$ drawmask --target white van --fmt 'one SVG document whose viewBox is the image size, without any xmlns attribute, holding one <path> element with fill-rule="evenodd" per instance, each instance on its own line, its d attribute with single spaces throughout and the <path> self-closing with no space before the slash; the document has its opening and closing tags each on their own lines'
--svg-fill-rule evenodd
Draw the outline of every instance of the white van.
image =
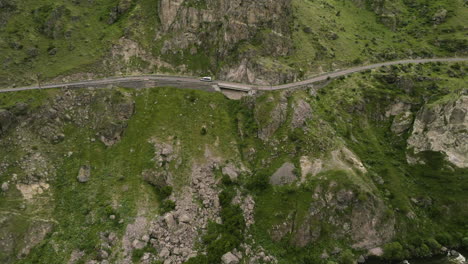
<svg viewBox="0 0 468 264">
<path fill-rule="evenodd" d="M 201 81 L 208 82 L 212 82 L 212 77 L 203 77 L 199 80 Z"/>
</svg>

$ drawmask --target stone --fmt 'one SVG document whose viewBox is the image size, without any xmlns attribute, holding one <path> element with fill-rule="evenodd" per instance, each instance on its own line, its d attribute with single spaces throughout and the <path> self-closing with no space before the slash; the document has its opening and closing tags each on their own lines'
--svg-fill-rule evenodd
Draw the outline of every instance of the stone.
<svg viewBox="0 0 468 264">
<path fill-rule="evenodd" d="M 169 228 L 172 228 L 176 226 L 176 223 L 174 217 L 171 213 L 167 213 L 164 217 L 164 219 L 166 223 Z"/>
<path fill-rule="evenodd" d="M 91 174 L 91 170 L 90 166 L 86 165 L 82 166 L 81 166 L 78 174 L 77 179 L 80 183 L 85 183 L 89 181 Z"/>
<path fill-rule="evenodd" d="M 377 257 L 383 256 L 384 251 L 383 250 L 381 247 L 376 247 L 374 248 L 373 248 L 368 251 L 368 255 L 373 256 L 379 256 Z"/>
<path fill-rule="evenodd" d="M 411 112 L 407 111 L 395 116 L 391 127 L 391 131 L 396 134 L 399 135 L 407 131 L 412 126 L 413 122 L 413 115 Z"/>
<path fill-rule="evenodd" d="M 342 249 L 338 247 L 335 247 L 331 253 L 333 254 L 331 255 L 336 255 L 341 253 L 342 251 Z"/>
<path fill-rule="evenodd" d="M 293 113 L 291 123 L 291 125 L 293 129 L 302 127 L 305 125 L 306 121 L 312 118 L 312 110 L 309 103 L 301 99 L 296 102 L 293 106 Z"/>
<path fill-rule="evenodd" d="M 233 254 L 230 252 L 227 253 L 222 256 L 222 263 L 225 264 L 237 264 L 239 263 L 239 259 Z"/>
<path fill-rule="evenodd" d="M 173 152 L 173 147 L 171 145 L 165 144 L 163 146 L 162 144 L 162 148 L 160 152 L 160 153 L 162 156 L 166 156 L 166 157 L 172 154 Z"/>
<path fill-rule="evenodd" d="M 3 192 L 7 192 L 9 189 L 9 184 L 6 182 L 4 182 L 3 184 L 2 182 L 1 189 Z"/>
<path fill-rule="evenodd" d="M 190 223 L 190 217 L 186 214 L 184 214 L 179 217 L 179 222 L 184 223 Z"/>
<path fill-rule="evenodd" d="M 234 167 L 232 165 L 228 165 L 228 166 L 222 168 L 222 174 L 227 176 L 229 177 L 231 181 L 236 181 L 238 177 L 238 174 Z"/>
<path fill-rule="evenodd" d="M 297 177 L 294 173 L 295 168 L 293 164 L 289 162 L 285 162 L 270 178 L 270 184 L 275 185 L 285 185 L 289 184 L 293 182 L 297 179 Z"/>
<path fill-rule="evenodd" d="M 362 264 L 366 262 L 366 260 L 364 256 L 362 255 L 360 255 L 357 261 L 359 264 Z"/>
<path fill-rule="evenodd" d="M 146 245 L 146 243 L 137 239 L 135 239 L 132 243 L 133 248 L 138 249 L 143 249 Z"/>
<path fill-rule="evenodd" d="M 108 252 L 104 250 L 100 250 L 98 253 L 98 258 L 102 260 L 104 260 L 108 258 L 109 257 L 109 253 Z"/>
<path fill-rule="evenodd" d="M 170 250 L 169 252 L 168 248 L 164 247 L 161 251 L 160 250 L 159 257 L 164 258 L 165 258 L 169 257 L 170 253 Z"/>
<path fill-rule="evenodd" d="M 141 240 L 147 243 L 149 240 L 150 242 L 150 237 L 147 235 L 143 235 L 145 236 L 142 236 Z"/>
</svg>

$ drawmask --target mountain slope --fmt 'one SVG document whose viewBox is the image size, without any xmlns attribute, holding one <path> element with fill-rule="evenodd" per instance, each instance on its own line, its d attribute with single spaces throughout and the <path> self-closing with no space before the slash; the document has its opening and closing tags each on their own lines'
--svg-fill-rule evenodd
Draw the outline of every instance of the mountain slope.
<svg viewBox="0 0 468 264">
<path fill-rule="evenodd" d="M 229 101 L 220 94 L 164 88 L 135 90 L 121 89 L 98 89 L 31 91 L 0 95 L 0 153 L 1 261 L 5 263 L 154 263 L 167 260 L 178 263 L 219 263 L 221 258 L 242 259 L 243 263 L 323 263 L 351 259 L 385 250 L 385 257 L 397 259 L 412 256 L 427 256 L 439 252 L 441 246 L 456 247 L 468 235 L 466 199 L 467 167 L 463 159 L 466 152 L 466 63 L 432 64 L 386 67 L 334 81 L 323 88 L 315 87 L 303 90 L 264 93 L 238 101 Z"/>
<path fill-rule="evenodd" d="M 361 63 L 412 57 L 451 56 L 465 56 L 467 51 L 465 22 L 467 18 L 467 7 L 463 0 L 427 1 L 327 1 L 285 0 L 271 2 L 265 1 L 120 0 L 92 1 L 42 1 L 15 0 L 1 2 L 0 21 L 1 74 L 3 86 L 38 82 L 61 76 L 69 76 L 74 79 L 140 72 L 150 73 L 209 74 L 228 80 L 265 84 L 284 83 L 313 74 Z"/>
</svg>

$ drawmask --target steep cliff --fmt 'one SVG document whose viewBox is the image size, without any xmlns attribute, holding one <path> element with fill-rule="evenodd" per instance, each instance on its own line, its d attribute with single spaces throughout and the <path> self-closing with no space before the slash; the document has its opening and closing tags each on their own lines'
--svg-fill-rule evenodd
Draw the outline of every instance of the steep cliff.
<svg viewBox="0 0 468 264">
<path fill-rule="evenodd" d="M 2 86 L 10 86 L 35 83 L 41 81 L 93 78 L 123 74 L 154 73 L 193 75 L 211 75 L 221 79 L 269 85 L 288 82 L 324 72 L 359 64 L 405 58 L 443 56 L 464 56 L 468 51 L 467 39 L 463 37 L 464 25 L 468 13 L 466 5 L 461 0 L 423 1 L 318 1 L 294 0 L 268 1 L 237 0 L 233 1 L 188 0 L 134 0 L 72 1 L 61 3 L 50 1 L 16 0 L 0 2 L 0 73 Z"/>
<path fill-rule="evenodd" d="M 247 1 L 243 0 L 231 1 L 185 1 L 161 0 L 158 9 L 161 28 L 157 34 L 158 38 L 166 39 L 163 43 L 161 51 L 162 55 L 176 54 L 182 56 L 187 53 L 194 54 L 201 53 L 209 57 L 210 69 L 219 69 L 219 78 L 243 82 L 267 84 L 271 82 L 275 83 L 291 81 L 294 76 L 292 72 L 286 72 L 278 71 L 278 68 L 268 68 L 262 61 L 261 57 L 280 57 L 288 55 L 291 51 L 291 37 L 292 13 L 291 0 L 271 1 Z"/>
</svg>

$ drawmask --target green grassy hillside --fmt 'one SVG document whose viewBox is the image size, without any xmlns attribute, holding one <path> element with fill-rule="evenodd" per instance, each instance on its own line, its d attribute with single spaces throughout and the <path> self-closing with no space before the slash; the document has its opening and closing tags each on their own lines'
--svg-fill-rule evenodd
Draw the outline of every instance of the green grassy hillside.
<svg viewBox="0 0 468 264">
<path fill-rule="evenodd" d="M 236 248 L 247 260 L 265 254 L 281 263 L 325 263 L 332 260 L 342 263 L 366 253 L 369 248 L 383 247 L 387 258 L 420 257 L 438 253 L 441 246 L 458 247 L 468 235 L 466 194 L 468 189 L 467 169 L 457 167 L 447 161 L 445 152 L 427 151 L 417 154 L 418 163 L 410 164 L 407 157 L 412 151 L 407 139 L 412 136 L 414 123 L 397 135 L 392 128 L 400 114 L 387 114 L 398 102 L 409 106 L 408 111 L 417 117 L 424 107 L 450 106 L 466 97 L 466 64 L 434 64 L 382 68 L 338 80 L 319 90 L 314 88 L 261 94 L 233 102 L 216 93 L 160 88 L 138 90 L 118 89 L 100 89 L 32 91 L 0 94 L 0 183 L 9 185 L 0 194 L 0 258 L 2 263 L 65 263 L 71 259 L 80 264 L 92 260 L 116 262 L 126 259 L 132 263 L 160 263 L 163 250 L 158 242 L 158 233 L 135 224 L 144 221 L 155 224 L 168 212 L 177 215 L 189 189 L 193 207 L 203 208 L 204 200 L 193 186 L 195 178 L 206 174 L 202 164 L 210 164 L 206 172 L 214 178 L 213 190 L 219 199 L 219 223 L 212 217 L 206 227 L 199 227 L 194 249 L 201 254 L 187 263 L 217 263 L 222 255 Z M 292 183 L 283 185 L 270 185 L 270 177 L 286 162 L 293 164 Z M 164 186 L 147 178 L 146 173 L 163 169 L 168 173 Z M 143 247 L 136 246 L 132 232 L 148 232 L 150 241 Z M 236 197 L 254 200 L 253 209 L 246 214 L 244 205 L 234 203 Z M 76 180 L 82 168 L 90 168 L 87 182 Z M 175 148 L 163 155 L 162 142 Z M 231 166 L 238 176 L 232 179 L 225 168 Z M 327 260 L 320 258 L 325 251 L 329 256 Z"/>
<path fill-rule="evenodd" d="M 285 1 L 286 9 L 284 14 L 284 35 L 272 30 L 267 24 L 254 26 L 252 38 L 240 40 L 227 46 L 217 40 L 217 22 L 195 21 L 193 30 L 182 22 L 193 17 L 185 18 L 178 14 L 175 20 L 181 22 L 180 29 L 171 32 L 163 31 L 160 20 L 159 0 L 128 0 L 84 1 L 15 0 L 1 2 L 0 21 L 0 66 L 1 86 L 8 86 L 36 83 L 57 77 L 73 75 L 75 79 L 139 72 L 156 73 L 210 74 L 224 77 L 226 69 L 235 69 L 245 57 L 257 64 L 247 66 L 252 70 L 272 82 L 290 81 L 293 76 L 301 77 L 352 65 L 400 58 L 442 56 L 465 56 L 467 51 L 467 40 L 464 22 L 468 19 L 467 7 L 463 0 L 425 1 L 317 1 L 301 0 Z M 220 12 L 218 4 L 195 5 L 187 3 L 182 6 L 196 10 L 207 10 L 214 13 Z M 178 31 L 195 35 L 203 43 L 185 45 L 186 40 L 178 35 Z M 268 73 L 279 71 L 288 74 L 286 79 L 276 80 Z M 238 39 L 238 33 L 227 30 L 226 38 Z M 235 18 L 229 18 L 221 23 L 234 23 Z M 287 52 L 276 52 L 276 47 L 283 47 Z"/>
</svg>

